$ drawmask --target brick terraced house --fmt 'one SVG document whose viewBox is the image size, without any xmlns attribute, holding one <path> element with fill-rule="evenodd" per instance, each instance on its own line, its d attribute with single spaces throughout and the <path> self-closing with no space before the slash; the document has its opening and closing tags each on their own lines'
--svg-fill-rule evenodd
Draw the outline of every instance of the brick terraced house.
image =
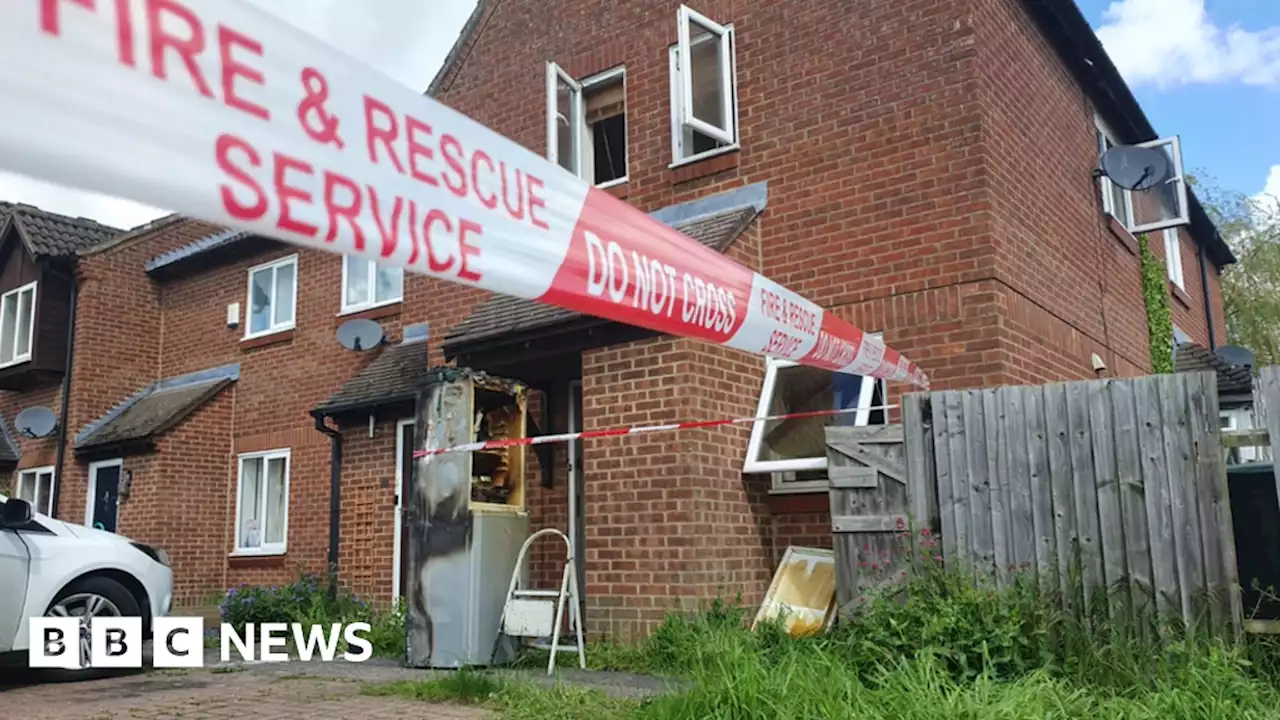
<svg viewBox="0 0 1280 720">
<path fill-rule="evenodd" d="M 690 8 L 657 0 L 480 0 L 429 94 L 692 237 L 835 311 L 920 363 L 938 389 L 1093 378 L 1096 355 L 1114 376 L 1150 370 L 1138 236 L 1166 266 L 1178 340 L 1211 348 L 1225 335 L 1219 275 L 1234 259 L 1192 193 L 1178 179 L 1165 194 L 1131 195 L 1094 174 L 1106 147 L 1160 139 L 1071 0 L 759 1 L 697 0 Z M 179 603 L 192 603 L 238 582 L 281 581 L 301 566 L 320 571 L 331 556 L 330 521 L 338 518 L 340 577 L 362 594 L 390 599 L 403 585 L 397 504 L 412 437 L 413 397 L 431 365 L 453 363 L 521 380 L 536 389 L 531 405 L 540 433 L 838 406 L 864 409 L 841 418 L 859 425 L 895 420 L 879 407 L 907 389 L 795 367 L 501 295 L 492 295 L 173 216 L 78 251 L 79 302 L 75 320 L 66 459 L 53 494 L 60 517 L 103 523 L 169 549 L 175 561 Z M 668 611 L 726 592 L 757 602 L 788 544 L 830 546 L 820 424 L 785 422 L 564 444 L 531 464 L 527 501 L 533 526 L 569 527 L 567 493 L 575 492 L 588 632 L 641 633 Z M 334 329 L 352 316 L 378 320 L 390 343 L 362 354 L 341 348 Z M 42 445 L 16 436 L 6 425 L 18 469 L 37 468 Z M 39 393 L 17 382 L 0 402 L 5 421 Z M 550 577 L 554 558 L 543 555 L 534 569 Z M 330 503 L 335 457 L 341 504 Z M 1176 161 L 1177 143 L 1161 142 Z"/>
</svg>

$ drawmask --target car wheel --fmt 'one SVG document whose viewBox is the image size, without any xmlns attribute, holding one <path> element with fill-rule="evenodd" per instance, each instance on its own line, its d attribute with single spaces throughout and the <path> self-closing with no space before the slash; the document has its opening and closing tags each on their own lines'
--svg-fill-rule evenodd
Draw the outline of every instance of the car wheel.
<svg viewBox="0 0 1280 720">
<path fill-rule="evenodd" d="M 78 676 L 93 674 L 90 662 L 90 623 L 94 617 L 140 616 L 140 608 L 137 599 L 120 582 L 107 577 L 98 576 L 78 579 L 60 591 L 46 612 L 46 616 L 75 617 L 80 621 L 78 646 L 82 671 L 68 671 Z"/>
</svg>

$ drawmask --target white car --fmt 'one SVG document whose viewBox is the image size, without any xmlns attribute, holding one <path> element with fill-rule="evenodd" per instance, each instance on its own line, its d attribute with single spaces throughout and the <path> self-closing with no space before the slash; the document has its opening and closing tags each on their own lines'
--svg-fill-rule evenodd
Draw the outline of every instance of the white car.
<svg viewBox="0 0 1280 720">
<path fill-rule="evenodd" d="M 80 666 L 89 669 L 88 623 L 95 616 L 142 616 L 145 635 L 149 638 L 152 618 L 169 614 L 172 600 L 172 574 L 166 552 L 112 533 L 60 521 L 34 512 L 30 503 L 0 495 L 0 660 L 26 667 L 30 618 L 38 615 L 81 617 Z"/>
</svg>

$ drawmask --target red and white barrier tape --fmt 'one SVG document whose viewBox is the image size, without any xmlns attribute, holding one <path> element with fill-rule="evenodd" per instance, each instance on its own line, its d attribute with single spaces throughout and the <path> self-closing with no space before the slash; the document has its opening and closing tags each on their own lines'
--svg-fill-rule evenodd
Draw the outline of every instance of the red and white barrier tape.
<svg viewBox="0 0 1280 720">
<path fill-rule="evenodd" d="M 710 249 L 481 124 L 372 70 L 289 24 L 241 0 L 99 0 L 5 1 L 0 29 L 0 98 L 4 98 L 4 120 L 0 124 L 0 167 L 55 183 L 131 199 L 290 243 L 345 254 L 457 283 L 559 306 L 606 319 L 830 370 L 928 386 L 924 373 L 905 357 L 815 303 Z M 547 104 L 549 147 L 555 147 L 554 99 Z M 548 64 L 548 97 L 555 97 L 557 72 Z"/>
<path fill-rule="evenodd" d="M 461 444 L 446 448 L 421 450 L 413 453 L 414 458 L 426 457 L 456 452 L 472 452 L 481 450 L 538 445 L 576 440 L 698 428 L 707 428 L 728 425 L 829 416 L 898 408 L 897 404 L 856 408 L 790 413 L 770 416 L 748 417 L 689 422 L 545 435 L 523 438 L 514 438 Z"/>
</svg>

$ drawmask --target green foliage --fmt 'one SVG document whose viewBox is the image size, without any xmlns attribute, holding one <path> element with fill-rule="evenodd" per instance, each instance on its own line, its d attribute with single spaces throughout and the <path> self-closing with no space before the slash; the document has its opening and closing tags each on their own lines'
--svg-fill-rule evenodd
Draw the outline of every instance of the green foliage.
<svg viewBox="0 0 1280 720">
<path fill-rule="evenodd" d="M 221 620 L 231 625 L 239 632 L 243 632 L 246 624 L 283 623 L 321 624 L 367 622 L 372 627 L 366 637 L 373 646 L 375 655 L 387 657 L 404 657 L 404 610 L 399 600 L 390 611 L 384 611 L 341 588 L 333 597 L 319 576 L 303 572 L 291 583 L 279 586 L 239 586 L 228 591 L 220 603 Z"/>
<path fill-rule="evenodd" d="M 1150 355 L 1153 373 L 1169 373 L 1173 371 L 1173 338 L 1172 319 L 1166 275 L 1166 269 L 1150 250 L 1148 236 L 1144 234 L 1138 237 L 1142 278 L 1142 287 L 1146 309 L 1149 338 Z"/>
<path fill-rule="evenodd" d="M 1280 199 L 1272 197 L 1247 197 L 1240 193 L 1222 189 L 1211 177 L 1200 175 L 1190 181 L 1207 213 L 1217 226 L 1224 240 L 1239 262 L 1227 268 L 1221 278 L 1224 310 L 1227 321 L 1227 336 L 1230 342 L 1253 350 L 1257 359 L 1255 367 L 1280 363 Z"/>
</svg>

